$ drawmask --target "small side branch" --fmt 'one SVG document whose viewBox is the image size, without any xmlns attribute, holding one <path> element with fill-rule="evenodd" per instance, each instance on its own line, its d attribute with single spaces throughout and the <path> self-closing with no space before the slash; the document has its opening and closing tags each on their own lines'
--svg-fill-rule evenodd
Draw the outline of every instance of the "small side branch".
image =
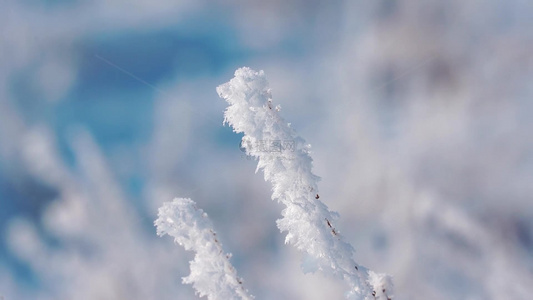
<svg viewBox="0 0 533 300">
<path fill-rule="evenodd" d="M 247 300 L 255 298 L 243 287 L 243 280 L 237 276 L 237 272 L 230 262 L 231 254 L 224 253 L 222 246 L 218 239 L 208 215 L 196 206 L 195 202 L 190 199 L 177 198 L 170 202 L 166 202 L 159 210 L 158 219 L 154 222 L 159 236 L 167 234 L 173 237 L 175 241 L 187 250 L 196 252 L 194 260 L 190 262 L 191 274 L 183 279 L 183 283 L 192 284 L 200 297 L 207 296 L 209 300 L 243 299 Z"/>
</svg>

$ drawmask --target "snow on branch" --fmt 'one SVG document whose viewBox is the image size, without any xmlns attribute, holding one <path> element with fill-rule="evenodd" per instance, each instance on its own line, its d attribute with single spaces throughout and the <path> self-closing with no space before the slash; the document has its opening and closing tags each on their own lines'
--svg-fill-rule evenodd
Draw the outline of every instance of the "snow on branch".
<svg viewBox="0 0 533 300">
<path fill-rule="evenodd" d="M 246 299 L 254 299 L 242 285 L 243 281 L 238 277 L 235 269 L 228 259 L 232 256 L 223 252 L 222 246 L 217 237 L 212 224 L 206 213 L 201 209 L 197 208 L 195 202 L 190 199 L 176 198 L 171 202 L 167 202 L 159 209 L 158 218 L 155 223 L 159 237 L 167 234 L 173 237 L 175 241 L 189 251 L 191 250 L 196 252 L 194 260 L 190 262 L 191 274 L 183 279 L 183 283 L 192 284 L 200 298 L 206 296 L 211 300 Z"/>
<path fill-rule="evenodd" d="M 263 170 L 265 180 L 272 182 L 272 198 L 284 204 L 286 208 L 282 211 L 283 218 L 277 221 L 278 228 L 283 232 L 287 231 L 286 243 L 292 244 L 300 250 L 308 254 L 304 267 L 304 271 L 320 270 L 327 274 L 342 278 L 349 284 L 350 288 L 346 297 L 350 299 L 392 299 L 392 283 L 389 275 L 375 273 L 356 263 L 353 258 L 354 248 L 344 240 L 333 224 L 339 215 L 328 208 L 319 198 L 318 185 L 319 177 L 312 173 L 312 159 L 309 153 L 310 146 L 300 137 L 295 132 L 285 120 L 279 116 L 280 106 L 273 107 L 271 91 L 263 71 L 256 71 L 245 67 L 236 70 L 234 78 L 217 88 L 218 95 L 230 104 L 226 109 L 224 123 L 229 123 L 237 133 L 243 133 L 242 146 L 248 154 L 258 160 L 257 170 Z"/>
</svg>

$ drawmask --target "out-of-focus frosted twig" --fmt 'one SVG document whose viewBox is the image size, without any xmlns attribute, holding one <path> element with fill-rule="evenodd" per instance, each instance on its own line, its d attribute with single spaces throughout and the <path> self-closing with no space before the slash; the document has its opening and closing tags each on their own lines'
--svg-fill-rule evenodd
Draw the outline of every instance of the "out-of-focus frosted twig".
<svg viewBox="0 0 533 300">
<path fill-rule="evenodd" d="M 47 127 L 37 127 L 26 130 L 20 138 L 19 149 L 25 167 L 34 179 L 45 183 L 56 192 L 57 199 L 53 201 L 44 209 L 41 222 L 36 224 L 29 219 L 23 218 L 10 221 L 6 229 L 6 242 L 8 251 L 25 264 L 39 281 L 40 290 L 24 289 L 13 283 L 6 291 L 6 299 L 53 299 L 58 300 L 75 299 L 79 300 L 100 299 L 165 299 L 190 298 L 192 294 L 176 287 L 174 281 L 169 278 L 179 270 L 180 261 L 177 257 L 175 248 L 161 241 L 156 241 L 144 231 L 138 213 L 124 194 L 100 148 L 88 131 L 81 128 L 68 137 L 76 168 L 71 168 L 61 159 L 55 136 Z M 1 290 L 9 279 L 0 279 Z M 52 237 L 56 244 L 51 244 L 48 237 Z M 9 298 L 10 293 L 17 296 Z"/>
</svg>

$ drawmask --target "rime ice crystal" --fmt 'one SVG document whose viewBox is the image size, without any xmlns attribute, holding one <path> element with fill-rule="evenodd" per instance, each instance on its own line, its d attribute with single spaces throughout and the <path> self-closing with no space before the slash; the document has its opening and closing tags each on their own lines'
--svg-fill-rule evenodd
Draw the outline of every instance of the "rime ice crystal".
<svg viewBox="0 0 533 300">
<path fill-rule="evenodd" d="M 286 208 L 282 211 L 283 218 L 277 221 L 279 229 L 283 232 L 287 232 L 286 243 L 292 244 L 310 256 L 305 263 L 328 274 L 342 278 L 350 285 L 350 290 L 347 294 L 347 298 L 364 299 L 391 299 L 392 287 L 390 277 L 383 274 L 377 274 L 357 264 L 353 259 L 354 248 L 344 241 L 338 230 L 334 226 L 334 221 L 338 218 L 338 214 L 329 210 L 327 206 L 319 200 L 318 185 L 319 177 L 312 173 L 312 159 L 309 154 L 309 147 L 279 115 L 279 107 L 273 107 L 271 92 L 263 71 L 258 72 L 245 67 L 236 70 L 234 78 L 217 88 L 218 95 L 230 104 L 226 109 L 224 123 L 229 123 L 237 133 L 245 133 L 241 143 L 247 154 L 258 159 L 257 171 L 263 169 L 265 180 L 272 182 L 272 198 L 284 204 Z M 279 152 L 265 151 L 250 146 L 265 141 L 293 141 L 292 149 Z"/>
<path fill-rule="evenodd" d="M 242 285 L 242 280 L 238 277 L 235 269 L 229 261 L 230 255 L 225 254 L 213 228 L 213 226 L 206 213 L 196 207 L 195 202 L 190 199 L 176 198 L 171 202 L 167 202 L 159 209 L 158 218 L 155 223 L 159 237 L 167 234 L 173 237 L 175 241 L 187 250 L 191 250 L 196 252 L 194 260 L 190 262 L 191 274 L 183 279 L 183 283 L 192 284 L 199 296 L 207 296 L 211 300 L 246 299 L 254 299 Z"/>
</svg>

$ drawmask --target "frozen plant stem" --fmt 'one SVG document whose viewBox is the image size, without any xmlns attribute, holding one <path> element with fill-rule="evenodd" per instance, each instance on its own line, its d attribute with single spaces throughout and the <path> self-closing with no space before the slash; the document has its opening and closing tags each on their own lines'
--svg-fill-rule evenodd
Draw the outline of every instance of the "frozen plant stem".
<svg viewBox="0 0 533 300">
<path fill-rule="evenodd" d="M 242 144 L 247 154 L 257 159 L 258 163 L 256 171 L 263 170 L 265 180 L 272 182 L 272 198 L 284 204 L 286 208 L 282 211 L 283 218 L 277 221 L 278 228 L 283 232 L 287 231 L 286 243 L 292 244 L 298 249 L 308 254 L 309 258 L 304 266 L 305 271 L 320 270 L 326 274 L 343 278 L 351 288 L 347 293 L 348 299 L 392 299 L 392 283 L 389 275 L 376 273 L 356 263 L 353 258 L 354 248 L 346 242 L 334 226 L 334 221 L 338 218 L 338 214 L 329 210 L 327 206 L 320 200 L 317 183 L 320 178 L 312 173 L 312 159 L 309 154 L 309 147 L 279 115 L 280 107 L 273 107 L 270 88 L 263 72 L 244 67 L 236 70 L 234 78 L 217 88 L 218 95 L 229 104 L 224 113 L 224 123 L 230 124 L 236 133 L 244 133 Z M 265 147 L 265 143 L 275 147 Z"/>
<path fill-rule="evenodd" d="M 217 237 L 212 224 L 207 215 L 203 210 L 197 208 L 195 202 L 190 199 L 176 198 L 171 202 L 167 202 L 159 209 L 158 218 L 155 223 L 159 237 L 167 234 L 173 237 L 175 241 L 187 250 L 196 252 L 194 260 L 190 262 L 191 275 L 183 278 L 183 283 L 192 284 L 197 293 L 200 297 L 207 296 L 209 300 L 254 299 L 242 285 L 243 281 L 238 277 L 235 269 L 228 260 L 232 255 L 224 253 L 221 245 Z"/>
</svg>

